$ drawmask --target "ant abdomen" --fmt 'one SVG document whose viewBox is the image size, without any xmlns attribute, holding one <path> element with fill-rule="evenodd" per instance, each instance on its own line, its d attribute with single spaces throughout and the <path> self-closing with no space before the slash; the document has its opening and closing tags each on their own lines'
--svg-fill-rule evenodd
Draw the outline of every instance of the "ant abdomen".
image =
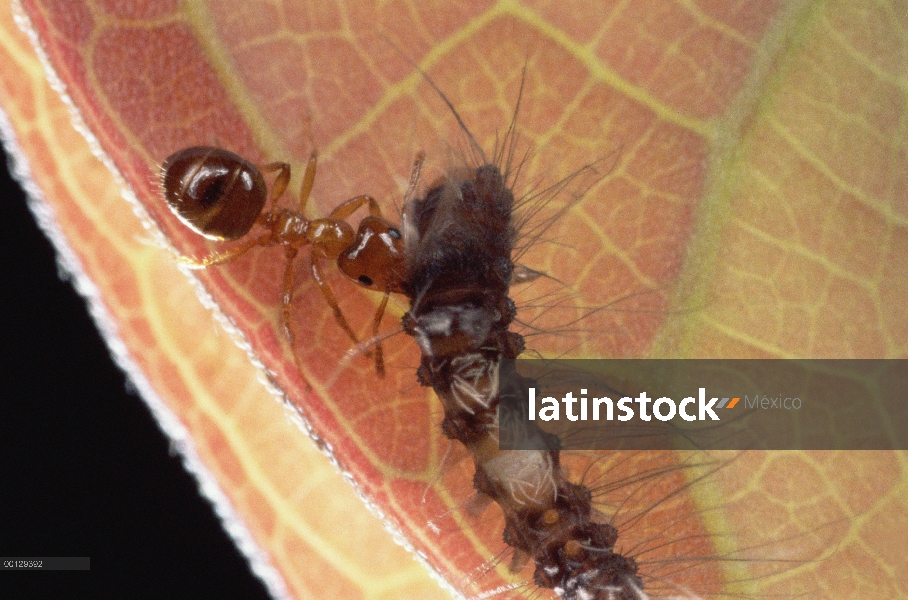
<svg viewBox="0 0 908 600">
<path fill-rule="evenodd" d="M 194 146 L 176 152 L 166 159 L 162 166 L 162 187 L 169 206 L 182 222 L 199 234 L 213 240 L 236 240 L 247 234 L 261 214 L 267 199 L 267 186 L 260 170 L 247 160 L 229 151 L 214 147 Z"/>
</svg>

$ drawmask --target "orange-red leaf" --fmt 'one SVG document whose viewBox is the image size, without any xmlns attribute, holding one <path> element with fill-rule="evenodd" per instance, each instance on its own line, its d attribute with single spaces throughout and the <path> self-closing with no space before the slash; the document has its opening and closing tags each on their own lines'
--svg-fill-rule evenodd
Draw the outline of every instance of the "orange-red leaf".
<svg viewBox="0 0 908 600">
<path fill-rule="evenodd" d="M 539 322 L 550 327 L 585 314 L 590 306 L 609 306 L 582 320 L 581 331 L 532 339 L 539 351 L 600 356 L 761 357 L 905 357 L 908 352 L 908 187 L 905 122 L 908 17 L 903 2 L 746 2 L 472 3 L 428 7 L 421 3 L 125 3 L 22 0 L 30 24 L 84 122 L 138 199 L 147 220 L 184 254 L 212 250 L 171 216 L 155 185 L 156 165 L 182 146 L 217 143 L 254 160 L 288 160 L 298 176 L 313 144 L 321 154 L 310 215 L 322 215 L 346 198 L 366 192 L 381 199 L 389 214 L 401 196 L 415 152 L 426 150 L 431 164 L 426 183 L 450 166 L 449 148 L 465 144 L 451 113 L 409 61 L 417 62 L 450 99 L 481 145 L 489 150 L 512 117 L 524 66 L 527 74 L 518 126 L 534 150 L 524 168 L 525 183 L 554 182 L 589 163 L 608 172 L 545 234 L 561 243 L 536 245 L 524 261 L 569 283 L 577 293 Z M 263 247 L 234 262 L 199 274 L 199 281 L 285 395 L 364 492 L 450 582 L 471 594 L 492 588 L 507 569 L 476 575 L 502 546 L 500 517 L 464 521 L 458 508 L 470 493 L 472 468 L 464 461 L 440 470 L 447 449 L 430 395 L 413 383 L 418 351 L 403 335 L 388 342 L 389 378 L 378 381 L 366 357 L 340 362 L 349 345 L 312 281 L 301 267 L 294 311 L 300 343 L 289 349 L 278 324 L 283 253 Z M 125 261 L 137 270 L 135 290 L 110 277 L 112 256 L 91 239 L 77 245 L 99 263 L 86 271 L 102 282 L 143 372 L 163 387 L 176 415 L 191 428 L 203 459 L 291 590 L 301 596 L 317 588 L 286 532 L 302 530 L 301 491 L 317 487 L 301 478 L 303 436 L 289 433 L 271 454 L 253 451 L 281 420 L 233 378 L 249 366 L 240 352 L 227 358 L 227 338 L 200 353 L 198 323 L 207 321 L 185 295 L 163 307 L 182 287 L 158 271 L 172 268 L 164 253 L 144 245 L 162 263 L 153 271 L 135 257 Z M 836 550 L 830 558 L 754 582 L 747 593 L 897 598 L 908 586 L 904 558 L 894 550 L 906 534 L 904 455 L 785 455 L 740 459 L 714 478 L 710 492 L 728 500 L 720 514 L 698 510 L 699 497 L 679 499 L 672 509 L 690 515 L 690 535 L 730 536 L 744 547 L 767 548 L 784 536 L 835 521 L 848 524 L 815 537 Z M 345 312 L 364 338 L 378 299 L 333 276 Z M 370 576 L 331 596 L 379 593 Z M 861 486 L 881 490 L 878 502 L 859 501 Z M 107 204 L 83 209 L 89 217 L 111 212 Z M 126 224 L 101 230 L 125 238 Z M 821 556 L 822 549 L 807 545 L 805 556 Z M 301 357 L 304 373 L 294 367 L 293 351 Z M 141 314 L 148 325 L 127 328 Z"/>
</svg>

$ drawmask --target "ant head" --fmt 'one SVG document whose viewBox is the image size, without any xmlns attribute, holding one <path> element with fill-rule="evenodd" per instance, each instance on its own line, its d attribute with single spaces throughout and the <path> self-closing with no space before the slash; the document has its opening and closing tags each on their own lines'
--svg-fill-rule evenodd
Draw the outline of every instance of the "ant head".
<svg viewBox="0 0 908 600">
<path fill-rule="evenodd" d="M 402 293 L 406 279 L 406 272 L 402 234 L 398 228 L 382 218 L 369 215 L 361 221 L 353 243 L 338 258 L 338 266 L 346 276 L 367 288 L 384 292 Z"/>
<path fill-rule="evenodd" d="M 183 223 L 198 233 L 210 239 L 221 240 L 235 240 L 247 234 L 261 213 L 267 199 L 267 186 L 259 169 L 243 158 L 229 151 L 214 147 L 196 146 L 183 149 L 169 156 L 162 165 L 161 185 L 166 199 L 171 209 Z"/>
</svg>

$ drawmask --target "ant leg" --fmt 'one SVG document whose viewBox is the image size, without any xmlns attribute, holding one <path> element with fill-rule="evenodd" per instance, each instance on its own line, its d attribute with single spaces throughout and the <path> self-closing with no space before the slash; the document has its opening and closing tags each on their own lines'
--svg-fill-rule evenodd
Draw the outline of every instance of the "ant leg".
<svg viewBox="0 0 908 600">
<path fill-rule="evenodd" d="M 292 310 L 294 283 L 294 276 L 293 272 L 294 262 L 298 252 L 298 248 L 287 246 L 285 252 L 286 258 L 286 262 L 283 279 L 281 299 L 282 305 L 282 326 L 297 368 L 302 373 L 301 366 L 295 344 L 296 336 L 293 326 L 292 314 Z"/>
<path fill-rule="evenodd" d="M 414 193 L 419 180 L 420 179 L 422 167 L 425 159 L 425 152 L 421 151 L 417 153 L 417 154 L 414 160 L 410 178 L 407 189 L 404 195 L 404 204 L 406 204 L 411 198 Z M 373 215 L 377 217 L 382 215 Z"/>
<path fill-rule="evenodd" d="M 310 155 L 303 178 L 297 209 L 301 213 L 305 212 L 306 205 L 313 186 L 316 173 L 317 157 L 317 152 L 314 148 Z"/>
<path fill-rule="evenodd" d="M 344 219 L 368 202 L 369 211 L 370 215 L 377 218 L 384 219 L 382 212 L 378 204 L 371 196 L 366 195 L 362 195 L 350 199 L 341 204 L 330 213 L 329 218 Z M 425 159 L 425 152 L 419 152 L 414 162 L 413 168 L 407 190 L 404 197 L 406 201 L 412 194 L 419 180 L 422 166 Z"/>
<path fill-rule="evenodd" d="M 333 312 L 338 325 L 345 331 L 355 344 L 359 344 L 359 341 L 347 322 L 338 304 L 337 299 L 329 285 L 324 279 L 318 264 L 315 254 L 310 254 L 311 271 L 314 279 L 322 293 L 326 301 Z"/>
<path fill-rule="evenodd" d="M 413 227 L 409 224 L 410 218 L 409 211 L 411 208 L 411 200 L 415 192 L 416 187 L 421 176 L 421 172 L 425 157 L 424 151 L 419 151 L 415 157 L 408 186 L 403 198 L 403 208 L 401 218 L 401 225 L 405 231 L 409 230 Z M 408 237 L 408 233 L 404 233 L 405 238 Z"/>
<path fill-rule="evenodd" d="M 238 258 L 256 246 L 263 246 L 271 244 L 271 233 L 255 238 L 251 239 L 241 244 L 224 251 L 212 254 L 199 260 L 184 256 L 177 256 L 176 261 L 193 269 L 203 269 L 211 266 L 228 262 Z"/>
<path fill-rule="evenodd" d="M 330 214 L 328 218 L 341 219 L 345 219 L 365 204 L 368 204 L 369 212 L 371 216 L 384 219 L 382 212 L 375 199 L 367 195 L 362 195 L 350 199 L 337 206 Z M 406 201 L 412 195 L 419 180 L 423 163 L 425 159 L 425 152 L 419 152 L 415 160 L 407 190 L 404 197 Z"/>
<path fill-rule="evenodd" d="M 267 172 L 280 171 L 271 187 L 269 198 L 269 205 L 272 209 L 279 198 L 286 190 L 289 184 L 290 176 L 290 165 L 282 162 L 276 162 L 274 163 L 269 163 L 261 167 L 261 170 Z"/>
<path fill-rule="evenodd" d="M 369 207 L 369 211 L 372 216 L 381 216 L 381 211 L 375 199 L 368 195 L 361 195 L 350 199 L 340 204 L 330 213 L 328 218 L 341 220 L 345 219 L 362 206 L 368 203 Z"/>
<path fill-rule="evenodd" d="M 378 330 L 385 310 L 388 302 L 390 292 L 386 290 L 374 318 L 372 332 L 373 339 L 378 339 Z M 380 378 L 384 378 L 385 374 L 381 341 L 376 342 L 375 356 L 376 368 L 377 373 Z"/>
</svg>

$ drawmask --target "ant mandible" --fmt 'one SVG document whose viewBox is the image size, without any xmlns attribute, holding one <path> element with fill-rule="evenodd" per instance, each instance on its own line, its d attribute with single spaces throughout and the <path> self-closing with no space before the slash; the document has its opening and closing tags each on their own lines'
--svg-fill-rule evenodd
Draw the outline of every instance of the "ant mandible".
<svg viewBox="0 0 908 600">
<path fill-rule="evenodd" d="M 339 325 L 356 345 L 360 343 L 338 304 L 335 294 L 323 275 L 320 262 L 325 259 L 336 261 L 342 273 L 363 287 L 382 292 L 383 297 L 373 320 L 373 339 L 377 339 L 377 333 L 390 293 L 400 293 L 406 279 L 402 237 L 398 228 L 383 218 L 380 208 L 372 196 L 360 195 L 341 203 L 326 218 L 308 219 L 304 212 L 315 179 L 317 152 L 313 150 L 307 164 L 297 205 L 290 209 L 276 209 L 276 203 L 286 190 L 290 179 L 290 165 L 279 161 L 264 165 L 261 170 L 278 173 L 269 192 L 260 169 L 239 155 L 217 147 L 195 146 L 178 151 L 167 158 L 162 165 L 161 186 L 169 206 L 184 224 L 206 238 L 221 241 L 237 240 L 247 235 L 256 224 L 265 229 L 264 233 L 233 247 L 198 260 L 182 256 L 177 260 L 193 268 L 205 268 L 234 260 L 257 246 L 283 246 L 286 258 L 281 295 L 283 331 L 299 368 L 295 346 L 296 336 L 291 318 L 294 284 L 294 262 L 301 248 L 310 245 L 310 269 L 314 279 Z M 356 234 L 345 219 L 366 204 L 370 215 L 361 220 Z M 378 375 L 385 376 L 381 343 L 376 343 L 375 358 Z"/>
</svg>

